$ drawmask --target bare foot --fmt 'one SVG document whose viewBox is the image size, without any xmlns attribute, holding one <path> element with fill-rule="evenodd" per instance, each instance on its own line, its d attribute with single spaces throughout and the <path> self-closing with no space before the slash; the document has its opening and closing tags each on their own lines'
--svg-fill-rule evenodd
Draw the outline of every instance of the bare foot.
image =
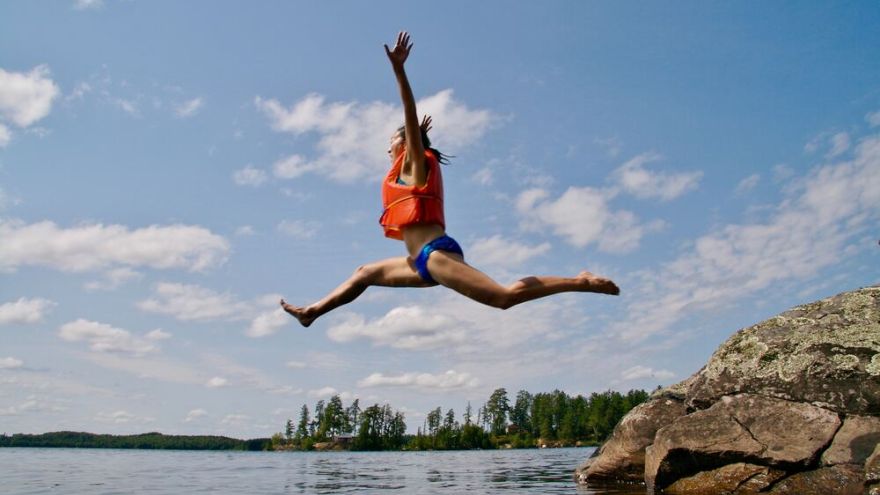
<svg viewBox="0 0 880 495">
<path fill-rule="evenodd" d="M 613 295 L 619 295 L 620 289 L 612 280 L 598 276 L 588 271 L 583 271 L 576 277 L 585 282 L 586 287 L 586 291 L 591 292 Z"/>
<path fill-rule="evenodd" d="M 297 319 L 303 327 L 309 327 L 316 318 L 308 308 L 295 307 L 287 303 L 281 298 L 280 304 L 285 311 Z"/>
</svg>

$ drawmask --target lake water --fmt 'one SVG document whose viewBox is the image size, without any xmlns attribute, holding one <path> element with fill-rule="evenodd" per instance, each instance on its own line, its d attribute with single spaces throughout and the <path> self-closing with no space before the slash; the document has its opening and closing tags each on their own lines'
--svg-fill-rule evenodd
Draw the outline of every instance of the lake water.
<svg viewBox="0 0 880 495">
<path fill-rule="evenodd" d="M 596 495 L 645 494 L 644 490 L 589 489 L 577 486 L 572 477 L 574 469 L 590 455 L 592 448 L 432 452 L 231 452 L 68 449 L 0 448 L 0 492 L 6 495 L 41 494 L 145 494 L 168 495 L 201 493 L 222 494 L 441 494 L 565 494 Z"/>
</svg>

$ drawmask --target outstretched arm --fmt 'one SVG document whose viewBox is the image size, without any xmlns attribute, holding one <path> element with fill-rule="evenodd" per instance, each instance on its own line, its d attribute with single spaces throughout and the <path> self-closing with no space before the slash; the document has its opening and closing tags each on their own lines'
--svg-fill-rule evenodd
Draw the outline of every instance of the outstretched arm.
<svg viewBox="0 0 880 495">
<path fill-rule="evenodd" d="M 416 108 L 415 100 L 404 69 L 404 65 L 412 47 L 409 34 L 405 32 L 400 32 L 395 45 L 393 49 L 389 49 L 388 45 L 384 45 L 388 57 L 390 61 L 397 80 L 404 110 L 405 122 L 406 148 L 407 156 L 404 165 L 404 173 L 411 171 L 415 183 L 420 186 L 425 184 L 427 180 L 427 170 L 425 164 L 425 155 Z"/>
</svg>

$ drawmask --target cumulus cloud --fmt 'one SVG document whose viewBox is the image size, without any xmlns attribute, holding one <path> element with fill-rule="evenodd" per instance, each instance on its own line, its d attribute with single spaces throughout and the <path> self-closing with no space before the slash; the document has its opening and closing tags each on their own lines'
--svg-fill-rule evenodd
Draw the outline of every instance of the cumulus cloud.
<svg viewBox="0 0 880 495">
<path fill-rule="evenodd" d="M 173 335 L 160 329 L 156 329 L 147 333 L 145 336 L 146 339 L 155 341 L 160 340 L 166 340 L 171 338 Z"/>
<path fill-rule="evenodd" d="M 358 385 L 362 387 L 405 387 L 426 390 L 452 390 L 473 388 L 479 385 L 479 381 L 468 373 L 464 372 L 460 373 L 453 370 L 449 370 L 444 373 L 437 374 L 423 373 L 405 373 L 398 375 L 386 375 L 382 373 L 374 373 L 359 381 Z"/>
<path fill-rule="evenodd" d="M 186 118 L 194 116 L 204 105 L 204 101 L 202 97 L 197 97 L 179 104 L 175 106 L 174 110 L 175 114 L 178 118 Z"/>
<path fill-rule="evenodd" d="M 200 286 L 175 283 L 160 283 L 155 286 L 155 297 L 139 302 L 136 306 L 145 311 L 169 315 L 184 321 L 203 321 L 219 319 L 246 319 L 252 308 L 250 304 L 236 300 L 235 296 L 229 293 L 220 293 Z"/>
<path fill-rule="evenodd" d="M 570 187 L 557 199 L 550 199 L 548 191 L 538 188 L 526 190 L 519 195 L 516 202 L 516 207 L 522 219 L 522 227 L 527 230 L 540 231 L 548 228 L 554 233 L 576 247 L 585 247 L 591 244 L 596 244 L 599 250 L 612 253 L 622 253 L 629 252 L 637 248 L 642 237 L 647 233 L 662 228 L 662 222 L 657 221 L 643 225 L 632 212 L 625 210 L 612 210 L 608 202 L 614 197 L 615 192 L 587 187 Z"/>
<path fill-rule="evenodd" d="M 368 319 L 361 315 L 350 313 L 335 318 L 327 333 L 331 340 L 344 343 L 363 339 L 371 341 L 375 345 L 417 351 L 425 351 L 439 349 L 460 355 L 483 355 L 490 349 L 502 352 L 536 339 L 546 342 L 560 337 L 566 331 L 559 326 L 559 321 L 579 322 L 583 317 L 575 316 L 567 305 L 569 299 L 562 297 L 530 302 L 527 307 L 520 306 L 502 312 L 476 303 L 457 294 L 451 293 L 440 298 L 434 297 L 428 304 L 396 307 L 380 318 Z"/>
<path fill-rule="evenodd" d="M 43 266 L 70 272 L 79 272 L 111 268 L 121 266 L 166 269 L 182 268 L 191 271 L 202 271 L 224 263 L 230 250 L 228 241 L 202 227 L 185 225 L 153 226 L 132 230 L 125 226 L 96 224 L 65 228 L 61 228 L 51 221 L 45 221 L 29 224 L 13 220 L 0 220 L 0 271 L 10 271 L 22 266 Z"/>
<path fill-rule="evenodd" d="M 233 173 L 233 179 L 236 184 L 242 186 L 248 186 L 257 187 L 264 183 L 267 179 L 267 175 L 265 171 L 255 168 L 250 165 L 246 165 L 243 169 L 238 170 Z"/>
<path fill-rule="evenodd" d="M 538 245 L 528 245 L 511 240 L 498 235 L 487 238 L 477 239 L 468 250 L 468 259 L 473 261 L 476 265 L 490 265 L 510 268 L 519 266 L 530 259 L 544 254 L 550 250 L 550 244 L 545 242 Z"/>
<path fill-rule="evenodd" d="M 17 324 L 31 324 L 40 322 L 47 311 L 56 305 L 54 302 L 40 298 L 33 298 L 31 299 L 22 297 L 15 301 L 0 304 L 0 325 Z"/>
<path fill-rule="evenodd" d="M 673 174 L 652 171 L 645 168 L 646 164 L 658 161 L 662 158 L 659 154 L 649 152 L 641 154 L 629 160 L 614 171 L 613 177 L 624 190 L 640 198 L 653 198 L 667 201 L 676 198 L 689 191 L 697 188 L 699 181 L 702 177 L 702 172 L 689 172 Z"/>
<path fill-rule="evenodd" d="M 95 291 L 96 290 L 114 290 L 120 287 L 130 281 L 137 280 L 143 277 L 142 274 L 127 267 L 121 267 L 106 271 L 103 276 L 103 280 L 99 280 L 87 282 L 84 286 L 87 290 Z"/>
<path fill-rule="evenodd" d="M 4 358 L 0 358 L 0 369 L 12 369 L 21 368 L 25 363 L 21 360 L 16 358 L 10 357 L 6 357 Z"/>
<path fill-rule="evenodd" d="M 276 176 L 290 179 L 309 172 L 323 174 L 336 181 L 349 182 L 364 178 L 377 179 L 388 165 L 386 153 L 390 136 L 404 121 L 401 107 L 381 102 L 326 102 L 324 95 L 310 94 L 287 108 L 275 99 L 255 98 L 255 105 L 268 119 L 273 130 L 299 135 L 310 132 L 318 133 L 319 137 L 314 156 L 307 158 L 300 155 L 293 155 L 275 165 Z M 417 104 L 421 114 L 431 114 L 435 122 L 431 140 L 447 149 L 460 149 L 480 139 L 495 118 L 489 111 L 471 109 L 455 99 L 451 88 L 420 100 Z"/>
<path fill-rule="evenodd" d="M 275 333 L 282 327 L 290 323 L 291 317 L 283 309 L 279 308 L 272 311 L 263 313 L 254 318 L 245 334 L 251 337 L 261 337 L 271 335 Z"/>
<path fill-rule="evenodd" d="M 219 388 L 228 385 L 228 381 L 226 378 L 214 376 L 204 384 L 209 388 Z"/>
<path fill-rule="evenodd" d="M 659 380 L 666 380 L 675 376 L 671 371 L 665 370 L 655 370 L 651 368 L 640 365 L 636 365 L 636 366 L 629 368 L 621 373 L 621 379 L 627 381 L 651 378 Z"/>
<path fill-rule="evenodd" d="M 91 350 L 98 352 L 124 353 L 139 356 L 159 350 L 149 339 L 134 336 L 129 331 L 106 324 L 83 319 L 79 319 L 62 325 L 59 330 L 59 336 L 64 340 L 73 342 L 84 341 L 88 342 Z"/>
<path fill-rule="evenodd" d="M 625 319 L 614 327 L 614 332 L 630 340 L 639 340 L 668 328 L 688 315 L 734 302 L 759 292 L 772 284 L 792 280 L 808 280 L 818 275 L 820 271 L 841 261 L 852 246 L 880 217 L 880 134 L 860 140 L 850 159 L 817 167 L 803 177 L 795 178 L 785 190 L 786 196 L 773 210 L 767 219 L 761 222 L 725 225 L 697 239 L 691 248 L 658 269 L 645 274 L 645 279 Z"/>
<path fill-rule="evenodd" d="M 869 113 L 865 116 L 866 123 L 867 121 L 871 128 L 875 127 L 880 126 L 880 111 L 873 112 Z"/>
<path fill-rule="evenodd" d="M 58 86 L 49 78 L 50 72 L 48 66 L 40 65 L 26 73 L 10 72 L 0 69 L 0 118 L 17 126 L 23 128 L 27 127 L 47 116 L 51 110 L 52 103 L 60 93 Z"/>
<path fill-rule="evenodd" d="M 195 409 L 189 411 L 184 421 L 189 423 L 190 422 L 196 421 L 204 417 L 209 413 L 204 409 L 199 408 Z"/>
<path fill-rule="evenodd" d="M 338 390 L 330 386 L 326 386 L 318 389 L 309 390 L 308 393 L 309 396 L 317 398 L 331 397 L 339 394 Z"/>
<path fill-rule="evenodd" d="M 360 338 L 368 338 L 379 344 L 401 349 L 425 349 L 445 347 L 464 341 L 467 337 L 464 331 L 460 330 L 454 317 L 435 312 L 431 312 L 419 306 L 395 307 L 384 316 L 372 321 L 365 320 L 362 316 L 351 314 L 343 321 L 331 327 L 328 331 L 328 336 L 333 340 L 339 342 L 347 342 Z"/>
<path fill-rule="evenodd" d="M 278 232 L 294 238 L 304 240 L 314 238 L 320 226 L 317 222 L 302 220 L 282 220 L 277 227 Z"/>
</svg>

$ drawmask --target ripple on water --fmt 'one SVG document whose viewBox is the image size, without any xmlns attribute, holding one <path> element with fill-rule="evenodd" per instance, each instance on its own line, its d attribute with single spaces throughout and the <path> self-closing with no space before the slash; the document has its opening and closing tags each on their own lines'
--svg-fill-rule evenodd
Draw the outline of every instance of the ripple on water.
<svg viewBox="0 0 880 495">
<path fill-rule="evenodd" d="M 596 489 L 577 486 L 572 480 L 573 470 L 591 454 L 592 449 L 565 449 L 433 452 L 288 452 L 282 453 L 67 449 L 7 449 L 0 449 L 0 484 L 4 494 L 17 495 L 56 493 L 83 493 L 106 495 L 137 493 L 163 495 L 184 493 L 315 494 L 418 494 L 465 493 L 469 495 L 516 494 L 642 495 L 645 490 L 634 487 Z"/>
</svg>

